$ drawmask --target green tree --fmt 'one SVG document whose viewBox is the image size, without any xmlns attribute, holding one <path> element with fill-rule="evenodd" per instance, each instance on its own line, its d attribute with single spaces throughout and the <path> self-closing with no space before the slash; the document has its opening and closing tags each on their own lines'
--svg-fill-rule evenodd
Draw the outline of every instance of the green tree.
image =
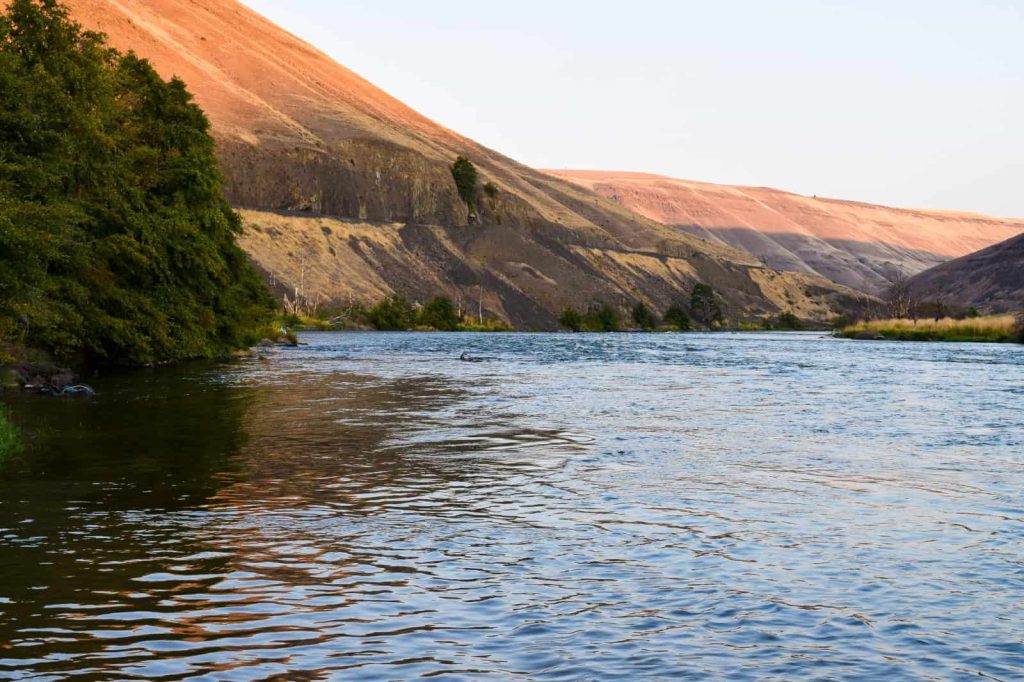
<svg viewBox="0 0 1024 682">
<path fill-rule="evenodd" d="M 588 311 L 584 319 L 584 327 L 590 331 L 601 332 L 618 332 L 621 328 L 621 317 L 619 311 L 608 303 L 601 302 L 592 305 Z"/>
<path fill-rule="evenodd" d="M 403 297 L 396 295 L 384 299 L 371 308 L 366 314 L 367 322 L 377 330 L 386 331 L 402 331 L 410 329 L 416 323 L 416 312 L 412 305 Z"/>
<path fill-rule="evenodd" d="M 795 331 L 803 329 L 803 325 L 800 319 L 795 314 L 790 311 L 785 311 L 778 317 L 778 328 L 785 330 L 791 330 Z"/>
<path fill-rule="evenodd" d="M 642 302 L 638 302 L 634 307 L 632 311 L 632 318 L 633 322 L 638 328 L 649 331 L 654 329 L 657 325 L 657 320 L 654 314 L 648 306 Z"/>
<path fill-rule="evenodd" d="M 842 313 L 832 319 L 829 326 L 834 329 L 841 330 L 845 329 L 853 324 L 853 319 L 848 314 Z"/>
<path fill-rule="evenodd" d="M 252 331 L 267 320 L 274 302 L 236 241 L 242 223 L 224 199 L 209 123 L 180 80 L 163 81 L 146 60 L 108 48 L 100 35 L 83 31 L 55 0 L 13 0 L 0 18 L 0 340 L 42 348 L 64 357 L 102 363 L 136 364 L 216 355 L 254 341 Z"/>
<path fill-rule="evenodd" d="M 670 325 L 681 331 L 687 331 L 691 329 L 690 316 L 683 306 L 676 304 L 672 304 L 665 312 L 663 317 L 666 324 Z"/>
<path fill-rule="evenodd" d="M 418 317 L 418 322 L 421 326 L 430 327 L 439 331 L 455 331 L 458 327 L 460 321 L 459 316 L 451 299 L 443 296 L 431 299 L 421 310 Z"/>
<path fill-rule="evenodd" d="M 725 319 L 716 293 L 710 285 L 702 283 L 696 283 L 691 294 L 690 311 L 692 318 L 705 325 L 711 326 L 715 324 L 721 324 Z"/>
<path fill-rule="evenodd" d="M 563 310 L 559 318 L 559 324 L 563 327 L 573 332 L 581 332 L 583 325 L 583 318 L 578 311 L 570 307 Z"/>
<path fill-rule="evenodd" d="M 476 212 L 476 192 L 478 180 L 478 173 L 473 163 L 467 158 L 463 156 L 458 156 L 451 169 L 452 173 L 459 195 L 469 208 L 470 215 L 474 216 Z"/>
</svg>

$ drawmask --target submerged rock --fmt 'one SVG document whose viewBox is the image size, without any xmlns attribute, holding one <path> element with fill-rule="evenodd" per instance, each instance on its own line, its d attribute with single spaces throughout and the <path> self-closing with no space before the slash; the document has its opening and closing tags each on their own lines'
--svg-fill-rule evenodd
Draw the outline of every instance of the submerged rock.
<svg viewBox="0 0 1024 682">
<path fill-rule="evenodd" d="M 856 333 L 853 337 L 856 340 L 885 340 L 885 337 L 881 334 L 875 331 L 868 330 L 864 330 Z"/>
</svg>

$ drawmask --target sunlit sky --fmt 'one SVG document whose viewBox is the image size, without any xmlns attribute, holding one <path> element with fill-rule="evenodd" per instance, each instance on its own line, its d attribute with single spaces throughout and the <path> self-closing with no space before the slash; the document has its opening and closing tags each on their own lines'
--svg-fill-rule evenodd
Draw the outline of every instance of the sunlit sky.
<svg viewBox="0 0 1024 682">
<path fill-rule="evenodd" d="M 772 186 L 798 192 L 903 206 L 963 209 L 1024 218 L 1024 0 L 775 0 L 631 0 L 517 0 L 509 2 L 394 0 L 243 0 L 247 4 L 432 119 L 534 167 L 647 171 L 703 181 Z"/>
</svg>

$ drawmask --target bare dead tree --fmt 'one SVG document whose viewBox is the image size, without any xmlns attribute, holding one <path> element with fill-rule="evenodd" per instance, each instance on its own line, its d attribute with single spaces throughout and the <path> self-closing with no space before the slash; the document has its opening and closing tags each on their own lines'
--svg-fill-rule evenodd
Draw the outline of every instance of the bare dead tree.
<svg viewBox="0 0 1024 682">
<path fill-rule="evenodd" d="M 895 277 L 885 293 L 885 302 L 889 317 L 895 319 L 916 319 L 918 312 L 918 307 L 916 299 L 908 278 L 901 270 Z"/>
</svg>

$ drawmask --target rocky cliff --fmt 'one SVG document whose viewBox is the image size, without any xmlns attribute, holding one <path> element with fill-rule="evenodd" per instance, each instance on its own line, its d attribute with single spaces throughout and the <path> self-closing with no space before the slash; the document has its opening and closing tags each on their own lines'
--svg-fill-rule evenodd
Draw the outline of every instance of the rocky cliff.
<svg viewBox="0 0 1024 682">
<path fill-rule="evenodd" d="M 443 293 L 457 299 L 483 301 L 486 312 L 525 327 L 551 327 L 560 308 L 604 300 L 625 306 L 641 299 L 660 309 L 687 295 L 695 280 L 710 282 L 723 293 L 735 316 L 770 314 L 787 308 L 804 317 L 826 317 L 840 300 L 857 295 L 816 275 L 775 272 L 742 250 L 662 225 L 580 186 L 525 167 L 431 121 L 234 0 L 68 0 L 74 17 L 87 27 L 106 33 L 114 46 L 148 57 L 164 76 L 181 76 L 211 118 L 230 200 L 244 210 L 248 228 L 243 244 L 278 290 L 337 301 L 370 300 L 395 291 L 417 300 Z M 497 191 L 478 194 L 479 212 L 475 219 L 459 196 L 448 167 L 459 154 L 468 156 Z"/>
<path fill-rule="evenodd" d="M 547 172 L 576 183 L 656 221 L 685 232 L 749 251 L 773 268 L 817 274 L 862 291 L 879 293 L 900 273 L 908 276 L 986 247 L 1024 232 L 1024 220 L 1003 219 L 968 213 L 899 209 L 856 202 L 803 196 L 768 188 L 718 185 L 636 173 L 564 170 Z"/>
</svg>

